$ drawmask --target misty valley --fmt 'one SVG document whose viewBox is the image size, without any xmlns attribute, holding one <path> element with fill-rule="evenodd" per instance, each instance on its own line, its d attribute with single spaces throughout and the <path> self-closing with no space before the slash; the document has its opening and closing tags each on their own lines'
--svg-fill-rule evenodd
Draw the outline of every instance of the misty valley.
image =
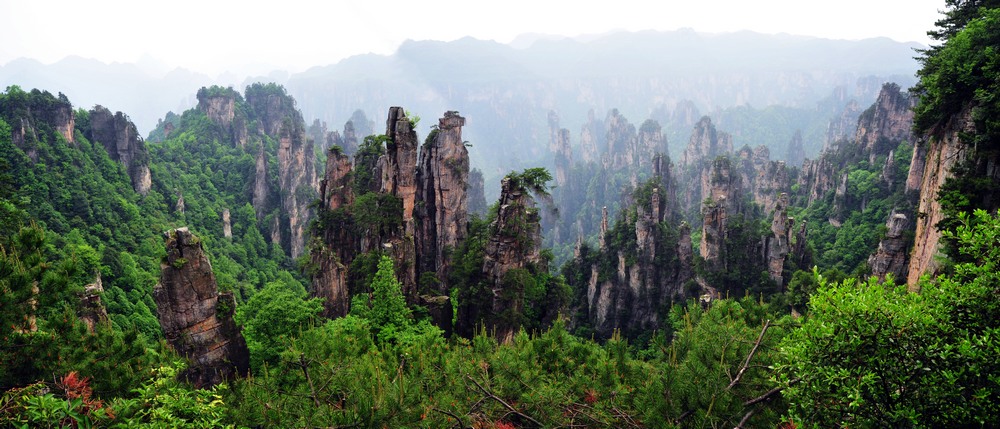
<svg viewBox="0 0 1000 429">
<path fill-rule="evenodd" d="M 0 423 L 5 427 L 252 427 L 601 428 L 997 427 L 1000 420 L 1000 78 L 1000 2 L 947 1 L 928 48 L 881 39 L 847 41 L 752 33 L 618 32 L 587 41 L 540 38 L 520 47 L 478 40 L 404 42 L 392 55 L 362 55 L 299 73 L 222 86 L 195 74 L 144 75 L 126 65 L 74 59 L 48 65 L 23 59 L 0 67 Z"/>
</svg>

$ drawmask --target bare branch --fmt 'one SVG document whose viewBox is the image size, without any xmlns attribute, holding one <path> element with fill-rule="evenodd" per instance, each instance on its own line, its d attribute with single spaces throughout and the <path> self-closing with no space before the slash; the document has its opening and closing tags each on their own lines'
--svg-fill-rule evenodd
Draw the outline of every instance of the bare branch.
<svg viewBox="0 0 1000 429">
<path fill-rule="evenodd" d="M 771 321 L 767 319 L 753 347 L 747 356 L 741 368 L 738 372 L 736 376 L 727 387 L 726 390 L 730 390 L 737 385 L 748 368 L 750 363 L 758 349 L 766 332 L 770 326 Z"/>
<path fill-rule="evenodd" d="M 460 429 L 464 429 L 469 428 L 463 424 L 461 418 L 455 414 L 446 410 L 441 409 L 437 408 L 432 408 L 432 410 L 446 415 L 456 419 L 457 425 Z"/>
<path fill-rule="evenodd" d="M 778 386 L 761 395 L 757 397 L 744 402 L 743 406 L 751 406 L 763 402 L 770 400 L 775 395 L 781 392 L 786 386 Z M 796 378 L 787 383 L 790 385 L 797 383 L 801 378 Z"/>
<path fill-rule="evenodd" d="M 508 403 L 485 388 L 469 375 L 467 378 L 474 383 L 479 390 L 489 397 L 502 405 L 512 413 L 517 415 L 533 423 L 540 428 L 545 426 L 533 418 L 525 414 L 520 412 Z"/>
<path fill-rule="evenodd" d="M 755 413 L 757 409 L 751 409 L 746 413 L 738 424 L 734 429 L 742 429 L 745 427 L 744 426 Z"/>
</svg>

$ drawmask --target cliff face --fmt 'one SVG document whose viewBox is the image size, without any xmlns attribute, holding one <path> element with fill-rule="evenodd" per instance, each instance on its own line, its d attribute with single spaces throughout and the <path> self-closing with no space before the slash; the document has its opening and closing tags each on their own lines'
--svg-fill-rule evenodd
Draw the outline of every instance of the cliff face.
<svg viewBox="0 0 1000 429">
<path fill-rule="evenodd" d="M 854 141 L 865 152 L 869 154 L 869 162 L 874 162 L 879 155 L 884 155 L 893 148 L 901 140 L 913 141 L 911 129 L 913 121 L 913 109 L 916 99 L 901 91 L 900 87 L 893 83 L 886 83 L 882 88 L 874 105 L 861 114 L 858 120 Z"/>
<path fill-rule="evenodd" d="M 350 226 L 344 223 L 342 209 L 353 203 L 354 197 L 351 185 L 351 163 L 349 157 L 340 151 L 330 150 L 327 157 L 325 178 L 321 181 L 320 188 L 321 203 L 319 217 L 327 226 L 321 231 L 321 236 L 315 237 L 310 251 L 311 263 L 314 268 L 311 284 L 311 296 L 323 298 L 324 310 L 322 316 L 330 318 L 342 317 L 348 313 L 350 297 L 347 282 L 347 267 L 357 250 L 356 238 L 351 235 Z"/>
<path fill-rule="evenodd" d="M 212 268 L 202 248 L 201 242 L 184 227 L 166 232 L 166 256 L 161 264 L 161 279 L 152 292 L 158 309 L 158 317 L 166 339 L 178 353 L 191 361 L 190 365 L 180 376 L 200 388 L 210 387 L 234 376 L 246 376 L 249 368 L 249 352 L 238 326 L 231 320 L 236 306 L 232 293 L 219 293 Z"/>
<path fill-rule="evenodd" d="M 752 149 L 745 147 L 740 150 L 737 155 L 741 165 L 740 174 L 744 187 L 749 189 L 754 202 L 760 206 L 765 214 L 775 210 L 780 194 L 790 192 L 790 173 L 784 161 L 771 161 L 769 149 L 762 145 Z"/>
<path fill-rule="evenodd" d="M 66 97 L 61 92 L 57 98 L 46 91 L 42 91 L 38 100 L 29 100 L 25 96 L 7 100 L 8 105 L 3 107 L 12 111 L 22 109 L 25 114 L 8 121 L 12 129 L 12 142 L 24 151 L 33 161 L 37 161 L 37 149 L 27 144 L 38 140 L 38 133 L 36 129 L 36 124 L 43 123 L 47 125 L 69 144 L 75 143 L 74 135 L 76 124 L 75 114 L 72 105 Z M 34 96 L 36 90 L 32 92 Z"/>
<path fill-rule="evenodd" d="M 389 137 L 389 142 L 386 143 L 386 154 L 379 161 L 379 167 L 382 177 L 381 192 L 395 195 L 403 200 L 403 217 L 404 223 L 413 219 L 413 211 L 416 194 L 416 172 L 415 167 L 417 163 L 418 145 L 416 131 L 412 129 L 410 121 L 402 107 L 391 107 L 388 115 L 385 135 Z"/>
<path fill-rule="evenodd" d="M 290 235 L 290 254 L 293 259 L 302 255 L 305 249 L 306 231 L 311 215 L 309 206 L 316 192 L 316 183 L 314 167 L 314 151 L 313 144 L 305 140 L 304 132 L 300 126 L 290 126 L 281 128 L 277 157 L 279 169 L 279 186 L 281 190 L 281 196 L 283 212 L 287 216 Z"/>
<path fill-rule="evenodd" d="M 639 151 L 635 126 L 630 123 L 620 113 L 617 109 L 613 109 L 608 115 L 605 122 L 607 149 L 602 157 L 602 162 L 606 169 L 618 170 L 626 166 L 632 165 L 636 160 Z"/>
<path fill-rule="evenodd" d="M 151 177 L 148 165 L 149 156 L 143 141 L 139 136 L 135 126 L 122 112 L 112 113 L 107 109 L 101 106 L 97 106 L 89 112 L 90 120 L 90 129 L 88 139 L 94 142 L 100 142 L 105 148 L 112 159 L 123 164 L 136 192 L 146 196 L 151 186 Z"/>
<path fill-rule="evenodd" d="M 246 91 L 246 101 L 257 120 L 259 126 L 258 133 L 267 135 L 278 141 L 277 159 L 278 163 L 278 183 L 283 223 L 281 227 L 287 226 L 289 232 L 288 247 L 292 259 L 303 255 L 305 247 L 306 229 L 311 216 L 309 205 L 316 194 L 318 185 L 314 168 L 314 144 L 306 138 L 305 127 L 301 114 L 295 107 L 295 101 L 281 91 L 275 91 L 252 86 Z M 265 181 L 258 176 L 257 182 Z M 255 198 L 258 191 L 255 185 Z M 258 164 L 262 163 L 258 157 Z"/>
<path fill-rule="evenodd" d="M 661 125 L 655 120 L 646 120 L 640 127 L 638 133 L 636 151 L 631 164 L 634 172 L 636 166 L 640 169 L 649 169 L 651 160 L 658 154 L 666 154 L 668 151 L 667 140 L 663 132 Z"/>
<path fill-rule="evenodd" d="M 848 138 L 856 133 L 857 129 L 857 122 L 861 112 L 858 103 L 852 100 L 847 105 L 841 113 L 841 115 L 831 121 L 828 126 L 826 140 L 823 147 L 823 151 L 831 150 L 837 147 Z"/>
<path fill-rule="evenodd" d="M 967 156 L 967 146 L 961 142 L 961 134 L 974 131 L 974 124 L 970 108 L 951 118 L 938 135 L 931 136 L 917 145 L 920 149 L 914 151 L 914 162 L 918 161 L 917 152 L 923 152 L 926 156 L 921 160 L 922 172 L 919 189 L 915 241 L 910 257 L 907 278 L 907 283 L 912 290 L 916 290 L 918 281 L 921 275 L 935 273 L 940 267 L 935 257 L 939 252 L 941 233 L 935 226 L 945 217 L 937 194 L 946 179 L 953 177 L 951 170 L 957 164 L 965 160 Z"/>
<path fill-rule="evenodd" d="M 469 155 L 462 139 L 462 128 L 466 119 L 449 110 L 439 121 L 437 133 L 433 135 L 433 140 L 422 148 L 416 177 L 418 184 L 418 199 L 421 203 L 416 212 L 419 225 L 415 238 L 418 251 L 417 265 L 420 272 L 433 272 L 438 279 L 446 279 L 450 264 L 446 257 L 446 249 L 454 249 L 465 239 L 467 232 L 467 187 L 469 171 Z M 437 294 L 446 295 L 448 291 L 438 289 Z"/>
<path fill-rule="evenodd" d="M 262 220 L 267 214 L 270 202 L 269 198 L 270 188 L 269 190 L 268 167 L 267 154 L 263 145 L 261 145 L 255 157 L 255 169 L 252 199 L 252 203 L 258 220 Z"/>
</svg>

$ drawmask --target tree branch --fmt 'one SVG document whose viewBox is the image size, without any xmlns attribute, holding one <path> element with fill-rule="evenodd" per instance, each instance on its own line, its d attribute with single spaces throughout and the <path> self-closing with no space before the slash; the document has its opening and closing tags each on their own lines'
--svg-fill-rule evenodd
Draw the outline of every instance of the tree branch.
<svg viewBox="0 0 1000 429">
<path fill-rule="evenodd" d="M 316 407 L 320 407 L 320 403 L 316 395 L 316 391 L 313 383 L 308 372 L 308 365 L 304 357 L 304 354 L 300 353 L 299 360 L 299 364 L 309 385 L 311 396 L 313 400 Z"/>
<path fill-rule="evenodd" d="M 745 427 L 744 426 L 755 413 L 756 409 L 751 409 L 746 413 L 738 424 L 734 429 L 742 429 Z"/>
<path fill-rule="evenodd" d="M 730 390 L 737 385 L 748 368 L 751 360 L 752 360 L 760 345 L 766 332 L 770 326 L 771 321 L 767 319 L 753 347 L 747 356 L 741 368 L 738 372 L 736 376 L 727 387 L 726 390 Z"/>
<path fill-rule="evenodd" d="M 746 407 L 770 400 L 775 395 L 781 392 L 786 386 L 778 386 L 759 396 L 755 398 L 751 399 L 747 401 L 742 404 Z M 796 383 L 802 379 L 798 378 L 795 378 L 788 383 L 789 386 Z"/>
<path fill-rule="evenodd" d="M 533 423 L 539 427 L 545 427 L 540 422 L 529 416 L 516 410 L 515 408 L 505 401 L 486 389 L 474 379 L 470 376 L 467 376 L 467 379 L 473 382 L 479 390 L 492 399 L 504 406 L 507 410 Z"/>
<path fill-rule="evenodd" d="M 436 408 L 432 408 L 432 410 L 446 415 L 456 419 L 457 425 L 460 429 L 466 429 L 467 427 L 462 423 L 462 419 L 460 417 L 453 413 L 446 410 L 441 409 L 434 407 Z"/>
</svg>

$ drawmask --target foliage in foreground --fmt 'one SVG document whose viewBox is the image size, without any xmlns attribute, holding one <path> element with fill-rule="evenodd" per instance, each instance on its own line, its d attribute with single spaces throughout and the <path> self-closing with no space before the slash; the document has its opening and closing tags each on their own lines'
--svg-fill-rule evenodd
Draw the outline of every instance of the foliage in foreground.
<svg viewBox="0 0 1000 429">
<path fill-rule="evenodd" d="M 954 275 L 922 280 L 922 293 L 910 293 L 890 280 L 882 284 L 873 279 L 866 282 L 848 279 L 839 284 L 828 284 L 820 278 L 820 288 L 811 300 L 808 320 L 785 341 L 784 350 L 787 365 L 783 369 L 783 381 L 791 385 L 785 392 L 795 419 L 814 427 L 980 427 L 1000 421 L 1000 360 L 1000 303 L 996 298 L 1000 290 L 1000 275 L 997 270 L 1000 259 L 1000 219 L 981 210 L 972 217 L 961 215 L 962 224 L 952 238 L 958 241 L 960 253 L 974 262 L 956 265 Z"/>
<path fill-rule="evenodd" d="M 551 427 L 571 425 L 586 427 L 706 427 L 737 424 L 745 417 L 752 425 L 773 426 L 780 422 L 782 404 L 777 395 L 768 395 L 774 386 L 766 368 L 774 364 L 775 346 L 786 332 L 777 324 L 768 322 L 766 308 L 753 301 L 722 301 L 706 309 L 693 305 L 673 311 L 677 334 L 672 342 L 660 334 L 647 348 L 639 349 L 617 336 L 603 345 L 571 335 L 560 322 L 542 334 L 519 333 L 509 344 L 499 344 L 484 331 L 470 340 L 446 341 L 436 327 L 414 322 L 387 338 L 374 320 L 349 315 L 303 333 L 281 356 L 281 363 L 236 384 L 225 402 L 233 404 L 232 417 L 238 425 L 276 427 L 350 426 L 373 427 Z"/>
</svg>

